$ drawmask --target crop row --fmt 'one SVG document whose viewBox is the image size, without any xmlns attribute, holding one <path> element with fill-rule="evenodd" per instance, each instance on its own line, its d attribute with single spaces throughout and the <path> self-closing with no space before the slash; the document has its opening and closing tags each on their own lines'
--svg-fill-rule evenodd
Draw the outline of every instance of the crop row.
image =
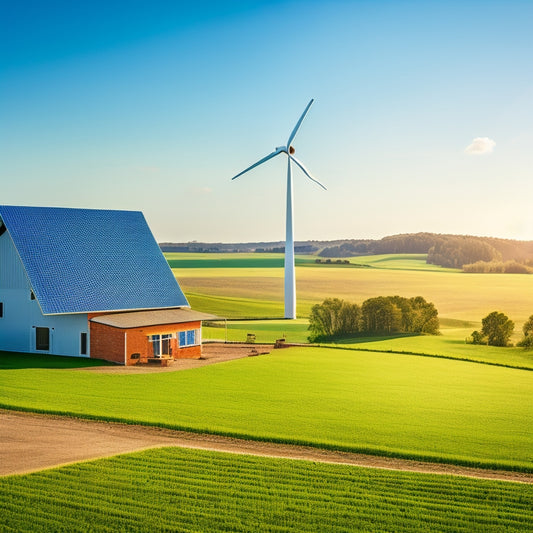
<svg viewBox="0 0 533 533">
<path fill-rule="evenodd" d="M 221 531 L 263 530 L 278 531 L 346 531 L 361 530 L 384 531 L 525 531 L 533 520 L 533 487 L 529 485 L 365 469 L 339 465 L 331 465 L 168 448 L 75 465 L 24 476 L 13 476 L 0 480 L 0 496 L 4 509 L 0 522 L 1 531 L 79 531 L 86 530 L 111 531 L 198 530 Z"/>
</svg>

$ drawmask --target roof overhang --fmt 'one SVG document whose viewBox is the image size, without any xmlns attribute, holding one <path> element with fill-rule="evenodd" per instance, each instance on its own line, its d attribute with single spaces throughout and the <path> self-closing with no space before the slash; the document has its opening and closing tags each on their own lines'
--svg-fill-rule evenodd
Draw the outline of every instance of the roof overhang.
<svg viewBox="0 0 533 533">
<path fill-rule="evenodd" d="M 215 315 L 195 311 L 188 308 L 176 308 L 172 309 L 166 309 L 142 311 L 122 312 L 102 315 L 92 318 L 91 322 L 97 323 L 116 328 L 125 329 L 153 326 L 183 323 L 210 320 L 221 320 L 222 318 Z"/>
</svg>

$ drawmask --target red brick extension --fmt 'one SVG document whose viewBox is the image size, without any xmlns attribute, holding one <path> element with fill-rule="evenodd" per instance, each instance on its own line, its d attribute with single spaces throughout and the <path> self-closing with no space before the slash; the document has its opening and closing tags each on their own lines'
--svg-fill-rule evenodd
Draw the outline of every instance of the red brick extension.
<svg viewBox="0 0 533 533">
<path fill-rule="evenodd" d="M 171 334 L 175 336 L 171 340 L 171 354 L 172 359 L 185 358 L 199 359 L 202 354 L 202 344 L 184 348 L 179 348 L 176 332 L 201 328 L 201 321 L 194 322 L 143 327 L 139 328 L 116 328 L 90 321 L 91 317 L 98 316 L 94 314 L 89 316 L 90 340 L 90 357 L 102 359 L 128 365 L 147 362 L 147 358 L 152 356 L 152 345 L 147 336 L 155 334 Z M 139 358 L 132 359 L 132 354 L 140 354 Z"/>
</svg>

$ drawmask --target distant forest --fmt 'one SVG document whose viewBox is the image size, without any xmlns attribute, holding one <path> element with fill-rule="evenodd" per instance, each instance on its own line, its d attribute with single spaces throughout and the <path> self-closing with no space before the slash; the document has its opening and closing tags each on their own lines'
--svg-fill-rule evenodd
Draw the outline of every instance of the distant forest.
<svg viewBox="0 0 533 533">
<path fill-rule="evenodd" d="M 488 272 L 533 273 L 533 241 L 521 241 L 488 237 L 426 233 L 389 235 L 379 240 L 363 239 L 350 239 L 335 241 L 303 241 L 295 243 L 295 252 L 301 254 L 311 254 L 327 258 L 344 258 L 364 255 L 409 253 L 418 254 L 427 254 L 427 263 L 449 268 L 462 269 L 466 272 Z M 226 244 L 220 243 L 210 244 L 193 242 L 180 244 L 170 243 L 159 244 L 163 252 L 236 252 L 279 253 L 284 251 L 284 242 Z"/>
</svg>

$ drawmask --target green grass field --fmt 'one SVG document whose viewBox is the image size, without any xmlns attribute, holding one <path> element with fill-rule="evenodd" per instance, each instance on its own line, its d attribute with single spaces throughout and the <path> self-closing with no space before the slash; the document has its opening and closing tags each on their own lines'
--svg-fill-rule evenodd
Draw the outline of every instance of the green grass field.
<svg viewBox="0 0 533 533">
<path fill-rule="evenodd" d="M 339 338 L 334 341 L 321 343 L 322 346 L 340 347 L 349 349 L 442 357 L 533 370 L 533 351 L 517 347 L 506 348 L 467 344 L 465 340 L 476 326 L 464 328 L 442 327 L 440 336 L 422 335 L 408 335 L 373 337 L 361 337 Z M 224 322 L 217 322 L 217 327 L 203 326 L 203 336 L 205 341 L 216 341 L 246 342 L 248 333 L 256 334 L 256 343 L 273 343 L 280 338 L 285 338 L 288 343 L 308 343 L 308 322 L 302 318 L 293 321 L 281 320 L 265 320 L 227 321 L 227 331 Z"/>
<path fill-rule="evenodd" d="M 530 427 L 533 416 L 533 372 L 458 361 L 404 355 L 318 348 L 296 348 L 274 351 L 271 355 L 244 359 L 188 371 L 156 374 L 122 375 L 40 368 L 23 364 L 24 356 L 2 355 L 8 369 L 1 374 L 0 403 L 2 407 L 97 418 L 217 433 L 256 439 L 298 443 L 370 453 L 481 466 L 533 470 L 533 432 Z M 20 369 L 13 369 L 13 359 L 19 360 Z"/>
<path fill-rule="evenodd" d="M 476 361 L 485 363 L 533 370 L 533 351 L 515 347 L 505 348 L 481 345 L 466 344 L 465 339 L 471 334 L 473 327 L 468 328 L 442 328 L 442 335 L 436 336 L 425 335 L 393 337 L 340 339 L 332 346 L 341 346 L 347 348 L 399 353 L 422 354 L 464 360 Z"/>
<path fill-rule="evenodd" d="M 353 467 L 170 448 L 165 448 L 93 461 L 27 475 L 0 479 L 0 498 L 2 502 L 1 530 L 6 532 L 61 531 L 77 532 L 86 531 L 181 531 L 185 532 L 212 531 L 340 532 L 355 531 L 389 532 L 428 531 L 455 532 L 461 531 L 508 532 L 528 531 L 533 521 L 533 486 L 527 485 L 442 476 L 374 470 Z"/>
<path fill-rule="evenodd" d="M 171 268 L 181 269 L 196 268 L 283 268 L 284 264 L 284 254 L 276 253 L 164 253 Z M 296 264 L 300 265 L 315 264 L 315 257 L 302 255 L 296 257 Z"/>
<path fill-rule="evenodd" d="M 462 272 L 458 269 L 448 269 L 435 265 L 431 265 L 426 263 L 427 254 L 383 254 L 381 255 L 359 256 L 348 258 L 352 264 L 363 265 L 369 267 L 384 269 L 401 270 L 411 270 L 431 272 Z"/>
</svg>

